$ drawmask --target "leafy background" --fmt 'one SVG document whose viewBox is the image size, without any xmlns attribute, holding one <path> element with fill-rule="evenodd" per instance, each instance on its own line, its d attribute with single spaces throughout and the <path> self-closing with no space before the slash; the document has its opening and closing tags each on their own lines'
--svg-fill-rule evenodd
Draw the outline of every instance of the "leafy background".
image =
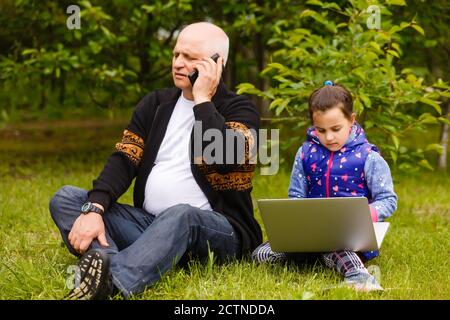
<svg viewBox="0 0 450 320">
<path fill-rule="evenodd" d="M 348 87 L 353 95 L 359 120 L 368 131 L 370 140 L 379 145 L 385 157 L 396 168 L 410 172 L 425 168 L 431 170 L 443 148 L 439 133 L 448 122 L 449 94 L 448 86 L 449 30 L 449 7 L 447 1 L 364 1 L 360 0 L 328 2 L 314 1 L 206 1 L 200 0 L 138 1 L 115 0 L 111 1 L 77 1 L 81 11 L 81 29 L 69 30 L 65 24 L 70 15 L 65 11 L 72 1 L 1 0 L 0 8 L 0 125 L 40 120 L 127 117 L 140 98 L 153 89 L 172 85 L 170 70 L 172 48 L 179 30 L 190 22 L 206 20 L 214 22 L 223 27 L 231 38 L 231 50 L 224 77 L 229 87 L 251 95 L 263 116 L 264 126 L 281 129 L 281 161 L 288 164 L 299 141 L 290 137 L 303 135 L 309 122 L 306 102 L 310 92 L 329 78 Z M 376 4 L 380 9 L 381 28 L 377 30 L 368 29 L 367 20 L 371 18 L 366 8 Z M 409 138 L 418 132 L 432 133 L 426 144 L 418 146 Z"/>
</svg>

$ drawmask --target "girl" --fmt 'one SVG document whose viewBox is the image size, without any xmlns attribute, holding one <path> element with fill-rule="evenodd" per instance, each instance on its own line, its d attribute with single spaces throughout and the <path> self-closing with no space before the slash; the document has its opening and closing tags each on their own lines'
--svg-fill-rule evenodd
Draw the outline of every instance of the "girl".
<svg viewBox="0 0 450 320">
<path fill-rule="evenodd" d="M 328 80 L 324 82 L 324 86 L 314 91 L 309 99 L 309 111 L 313 126 L 307 130 L 307 140 L 299 149 L 296 155 L 290 182 L 289 197 L 296 198 L 341 197 L 363 196 L 369 198 L 369 205 L 373 222 L 382 221 L 392 215 L 397 206 L 397 197 L 394 191 L 389 166 L 379 153 L 376 147 L 368 142 L 363 129 L 355 120 L 351 95 L 344 87 Z M 319 254 L 327 266 L 335 269 L 343 275 L 345 283 L 359 291 L 384 290 L 375 278 L 368 272 L 363 263 L 377 256 L 378 251 L 364 252 L 341 251 Z M 318 256 L 307 254 L 289 254 L 272 251 L 268 242 L 260 245 L 252 254 L 252 258 L 258 262 L 271 262 L 292 260 L 301 261 Z"/>
</svg>

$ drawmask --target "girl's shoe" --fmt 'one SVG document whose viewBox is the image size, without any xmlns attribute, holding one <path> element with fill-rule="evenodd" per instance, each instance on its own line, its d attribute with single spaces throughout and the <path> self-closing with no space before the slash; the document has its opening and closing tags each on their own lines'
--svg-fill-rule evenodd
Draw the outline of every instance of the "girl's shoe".
<svg viewBox="0 0 450 320">
<path fill-rule="evenodd" d="M 374 276 L 367 272 L 359 272 L 350 275 L 346 275 L 344 279 L 344 284 L 353 289 L 360 292 L 366 292 L 381 291 L 385 290 L 381 286 L 377 281 Z"/>
</svg>

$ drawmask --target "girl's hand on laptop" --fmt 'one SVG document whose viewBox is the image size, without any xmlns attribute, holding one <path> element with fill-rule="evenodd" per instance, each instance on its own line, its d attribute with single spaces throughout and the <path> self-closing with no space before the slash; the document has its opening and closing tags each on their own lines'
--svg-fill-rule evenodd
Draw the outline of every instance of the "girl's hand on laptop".
<svg viewBox="0 0 450 320">
<path fill-rule="evenodd" d="M 374 222 L 378 222 L 378 215 L 377 211 L 373 206 L 369 205 L 370 210 L 371 214 L 372 221 Z"/>
</svg>

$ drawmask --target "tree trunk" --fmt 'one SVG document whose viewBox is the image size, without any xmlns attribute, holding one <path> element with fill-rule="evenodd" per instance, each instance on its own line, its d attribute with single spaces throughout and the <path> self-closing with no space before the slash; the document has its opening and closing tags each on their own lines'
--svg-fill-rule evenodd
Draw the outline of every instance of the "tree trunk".
<svg viewBox="0 0 450 320">
<path fill-rule="evenodd" d="M 147 49 L 147 44 L 151 36 L 151 31 L 148 24 L 146 28 L 142 33 L 141 37 L 141 41 L 139 41 L 137 50 L 138 50 L 137 57 L 138 55 L 140 65 L 140 69 L 138 75 L 138 80 L 142 87 L 145 88 L 149 85 L 148 80 L 150 72 L 151 66 L 149 57 Z M 147 18 L 151 18 L 150 14 Z M 153 39 L 156 40 L 158 39 Z"/>
<path fill-rule="evenodd" d="M 443 151 L 438 160 L 438 169 L 446 171 L 447 169 L 447 156 L 448 150 L 449 130 L 449 125 L 445 122 L 442 126 L 441 132 L 440 143 L 443 147 Z M 450 100 L 447 105 L 447 114 L 446 112 L 447 119 L 450 119 Z"/>
<path fill-rule="evenodd" d="M 239 50 L 239 41 L 238 37 L 235 32 L 231 37 L 231 41 L 232 41 L 229 52 L 227 63 L 225 67 L 224 74 L 225 83 L 227 84 L 227 87 L 234 91 L 235 90 L 236 90 L 237 81 L 237 77 L 236 72 L 237 74 L 236 59 L 237 53 Z"/>
<path fill-rule="evenodd" d="M 61 108 L 64 104 L 66 95 L 66 76 L 64 71 L 62 71 L 59 83 L 60 88 L 59 101 L 59 105 Z"/>
<path fill-rule="evenodd" d="M 254 44 L 253 48 L 254 54 L 257 64 L 257 73 L 256 75 L 257 79 L 256 84 L 257 82 L 257 87 L 261 90 L 268 90 L 268 85 L 267 80 L 259 75 L 264 68 L 265 58 L 265 42 L 264 44 L 262 33 L 259 32 L 254 35 Z M 270 117 L 269 102 L 265 100 L 260 97 L 257 97 L 257 106 L 262 117 Z"/>
<path fill-rule="evenodd" d="M 40 96 L 39 109 L 42 110 L 46 107 L 47 103 L 46 86 L 45 76 L 41 76 L 40 89 Z"/>
</svg>

